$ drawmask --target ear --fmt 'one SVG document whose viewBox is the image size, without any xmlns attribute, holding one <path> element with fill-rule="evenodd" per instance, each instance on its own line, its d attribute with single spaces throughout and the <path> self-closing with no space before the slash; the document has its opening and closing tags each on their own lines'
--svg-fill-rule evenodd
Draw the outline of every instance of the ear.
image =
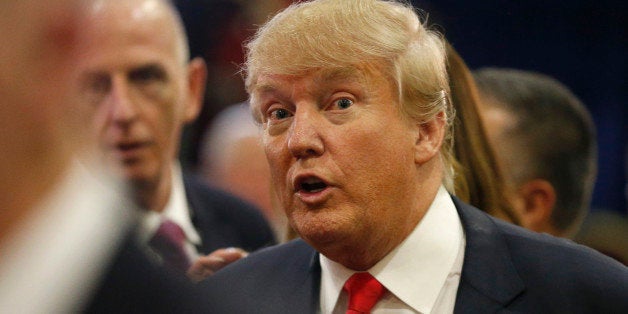
<svg viewBox="0 0 628 314">
<path fill-rule="evenodd" d="M 196 57 L 188 63 L 188 93 L 187 102 L 184 115 L 185 122 L 190 122 L 197 118 L 203 104 L 207 75 L 207 69 L 206 64 L 202 58 Z"/>
<path fill-rule="evenodd" d="M 519 194 L 522 200 L 522 207 L 520 210 L 520 219 L 523 227 L 539 232 L 546 232 L 552 234 L 557 234 L 551 220 L 552 213 L 556 202 L 556 192 L 552 184 L 545 180 L 541 179 L 535 179 L 524 183 L 519 188 Z"/>
<path fill-rule="evenodd" d="M 441 111 L 435 117 L 428 121 L 417 125 L 415 148 L 415 163 L 420 165 L 425 163 L 438 155 L 440 149 L 444 139 L 446 119 L 445 113 Z"/>
</svg>

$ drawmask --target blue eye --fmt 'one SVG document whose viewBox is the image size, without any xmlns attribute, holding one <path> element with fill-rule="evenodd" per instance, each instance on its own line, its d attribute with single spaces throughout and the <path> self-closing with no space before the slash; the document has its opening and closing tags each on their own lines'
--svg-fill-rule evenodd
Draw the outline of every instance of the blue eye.
<svg viewBox="0 0 628 314">
<path fill-rule="evenodd" d="M 270 118 L 273 119 L 279 120 L 284 119 L 290 116 L 290 112 L 288 110 L 284 109 L 276 109 L 270 112 Z"/>
<path fill-rule="evenodd" d="M 341 109 L 346 109 L 350 107 L 353 103 L 353 101 L 349 99 L 345 98 L 343 98 L 336 101 L 336 103 L 337 107 Z"/>
</svg>

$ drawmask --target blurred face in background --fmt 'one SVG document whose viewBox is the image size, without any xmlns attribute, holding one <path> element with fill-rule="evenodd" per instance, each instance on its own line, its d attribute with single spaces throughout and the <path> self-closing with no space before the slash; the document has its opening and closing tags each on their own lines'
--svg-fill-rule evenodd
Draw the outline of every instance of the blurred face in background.
<svg viewBox="0 0 628 314">
<path fill-rule="evenodd" d="M 133 182 L 156 182 L 168 172 L 177 152 L 183 125 L 196 117 L 200 106 L 197 96 L 199 83 L 189 81 L 190 76 L 205 68 L 201 60 L 195 60 L 188 64 L 180 29 L 176 27 L 175 18 L 163 1 L 141 0 L 103 2 L 101 6 L 94 6 L 93 28 L 89 30 L 90 38 L 89 50 L 80 64 L 80 85 L 83 101 L 96 109 L 94 124 L 97 138 L 106 158 L 123 177 Z"/>
</svg>

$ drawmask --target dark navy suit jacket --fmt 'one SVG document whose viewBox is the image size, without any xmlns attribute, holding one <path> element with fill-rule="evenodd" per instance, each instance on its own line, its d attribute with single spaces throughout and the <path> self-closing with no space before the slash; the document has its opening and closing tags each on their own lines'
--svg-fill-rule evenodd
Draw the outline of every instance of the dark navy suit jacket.
<svg viewBox="0 0 628 314">
<path fill-rule="evenodd" d="M 495 219 L 480 211 L 453 198 L 467 238 L 463 268 L 455 305 L 454 313 L 628 313 L 628 268 L 605 256 L 570 241 L 528 231 Z M 317 251 L 301 240 L 296 240 L 289 243 L 265 249 L 225 268 L 203 284 L 215 313 L 316 313 L 319 304 L 320 270 Z"/>
<path fill-rule="evenodd" d="M 197 248 L 199 253 L 207 254 L 219 248 L 234 247 L 240 247 L 247 251 L 252 251 L 276 244 L 276 239 L 270 226 L 259 209 L 248 203 L 228 193 L 208 186 L 198 178 L 190 175 L 184 175 L 184 186 L 191 213 L 192 222 L 201 237 L 202 245 Z"/>
<path fill-rule="evenodd" d="M 87 300 L 82 311 L 88 313 L 213 313 L 204 293 L 199 292 L 196 286 L 180 275 L 172 273 L 158 266 L 145 255 L 136 242 L 137 237 L 132 228 L 117 251 L 113 253 L 111 262 L 92 293 Z M 199 179 L 192 176 L 184 175 L 184 185 L 191 212 L 192 222 L 202 238 L 202 245 L 198 248 L 199 252 L 207 254 L 219 248 L 234 246 L 250 251 L 275 244 L 275 238 L 266 220 L 257 208 L 225 192 L 208 187 Z"/>
<path fill-rule="evenodd" d="M 137 238 L 134 233 L 130 233 L 114 254 L 110 263 L 102 277 L 98 281 L 96 286 L 89 294 L 81 311 L 83 313 L 103 314 L 168 313 L 176 314 L 183 313 L 213 313 L 204 295 L 200 293 L 192 283 L 182 276 L 168 271 L 160 267 L 147 257 L 144 252 L 136 243 Z"/>
</svg>

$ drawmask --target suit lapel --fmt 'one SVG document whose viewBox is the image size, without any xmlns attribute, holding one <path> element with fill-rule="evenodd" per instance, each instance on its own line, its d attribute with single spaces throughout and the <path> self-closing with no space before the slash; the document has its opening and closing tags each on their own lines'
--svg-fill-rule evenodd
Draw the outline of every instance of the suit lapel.
<svg viewBox="0 0 628 314">
<path fill-rule="evenodd" d="M 307 255 L 308 263 L 302 265 L 307 267 L 306 269 L 298 270 L 294 275 L 299 279 L 292 281 L 295 285 L 285 292 L 291 295 L 291 303 L 286 309 L 286 313 L 294 313 L 297 308 L 299 313 L 316 313 L 319 307 L 320 299 L 320 284 L 321 270 L 319 262 L 318 253 L 308 245 L 304 243 L 310 251 Z"/>
<path fill-rule="evenodd" d="M 213 204 L 205 202 L 205 205 L 199 198 L 201 194 L 197 191 L 199 188 L 198 183 L 194 182 L 194 179 L 184 173 L 183 176 L 183 180 L 186 200 L 188 204 L 189 213 L 193 225 L 201 238 L 201 245 L 196 245 L 197 251 L 201 254 L 209 254 L 213 250 L 211 246 L 213 239 L 206 232 L 207 230 L 211 230 L 218 227 L 213 225 L 213 220 L 210 214 L 211 210 L 200 210 L 198 209 L 212 207 Z"/>
<path fill-rule="evenodd" d="M 276 255 L 266 257 L 283 261 L 279 266 L 273 260 L 264 260 L 261 267 L 266 270 L 256 281 L 272 288 L 260 287 L 255 293 L 255 298 L 266 301 L 256 306 L 255 313 L 289 314 L 296 313 L 316 313 L 319 306 L 320 274 L 320 265 L 318 259 L 318 253 L 301 239 L 286 243 Z"/>
<path fill-rule="evenodd" d="M 321 269 L 319 261 L 319 257 L 318 253 L 313 249 L 310 260 L 308 276 L 304 282 L 301 289 L 301 294 L 303 294 L 302 301 L 304 305 L 308 305 L 309 313 L 317 313 L 320 303 L 320 291 Z"/>
<path fill-rule="evenodd" d="M 188 206 L 193 223 L 196 228 L 196 220 L 204 218 L 203 217 L 199 217 L 200 213 L 197 209 L 200 201 L 194 197 L 199 193 L 194 193 L 195 188 L 194 184 L 190 178 L 184 174 L 183 176 L 183 180 L 186 200 L 188 204 Z"/>
<path fill-rule="evenodd" d="M 455 313 L 493 313 L 503 308 L 524 290 L 525 286 L 518 274 L 512 260 L 510 252 L 501 232 L 497 228 L 494 222 L 484 213 L 461 202 L 457 198 L 453 197 L 454 202 L 461 218 L 466 237 L 465 255 L 460 284 L 456 298 Z"/>
</svg>

